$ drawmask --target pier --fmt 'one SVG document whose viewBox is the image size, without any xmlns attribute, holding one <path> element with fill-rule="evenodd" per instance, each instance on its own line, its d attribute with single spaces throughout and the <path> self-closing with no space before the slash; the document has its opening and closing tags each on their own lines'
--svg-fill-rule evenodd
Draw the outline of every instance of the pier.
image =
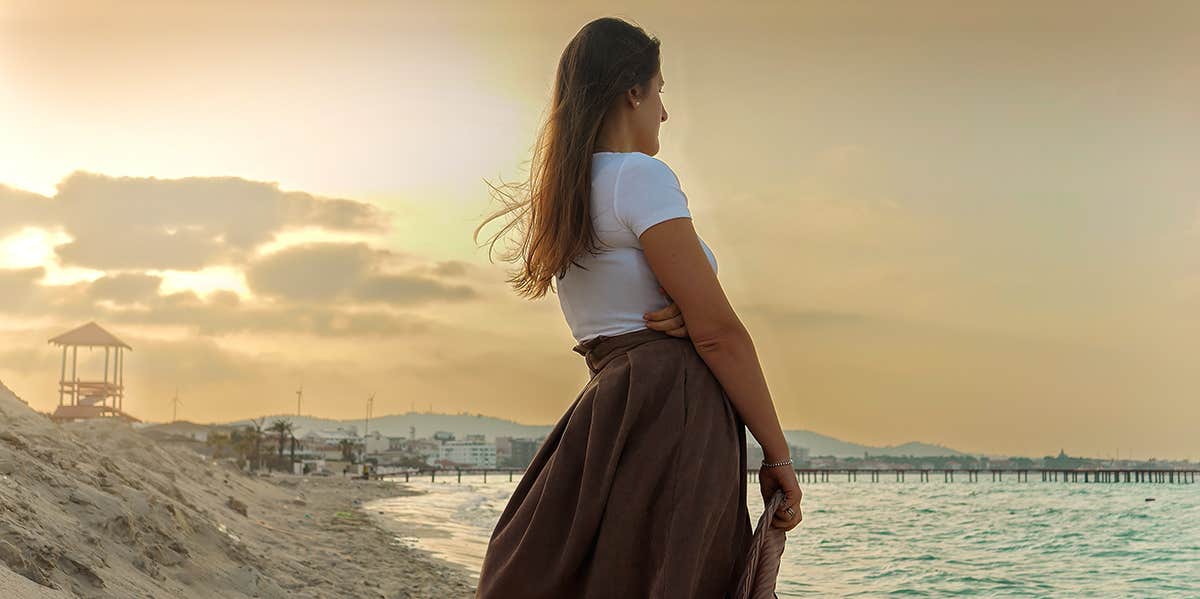
<svg viewBox="0 0 1200 599">
<path fill-rule="evenodd" d="M 1046 469 L 1040 468 L 1024 469 L 833 469 L 795 469 L 799 482 L 830 482 L 835 477 L 845 477 L 846 482 L 855 482 L 861 474 L 866 482 L 878 482 L 885 475 L 900 483 L 906 481 L 910 475 L 918 482 L 930 482 L 938 473 L 943 482 L 954 482 L 956 476 L 965 482 L 978 482 L 982 472 L 993 482 L 1003 482 L 1006 476 L 1014 482 L 1029 482 L 1031 472 L 1036 473 L 1041 482 L 1086 483 L 1144 483 L 1195 484 L 1199 470 L 1151 469 Z M 757 470 L 748 470 L 753 479 L 757 479 Z"/>
<path fill-rule="evenodd" d="M 911 479 L 915 482 L 929 482 L 937 478 L 944 482 L 953 482 L 957 479 L 964 482 L 979 482 L 982 473 L 993 482 L 1026 482 L 1030 481 L 1030 473 L 1036 473 L 1036 480 L 1047 483 L 1098 483 L 1102 484 L 1129 483 L 1195 484 L 1199 470 L 1141 469 L 1122 469 L 1116 470 L 1094 469 L 1068 470 L 1058 469 L 838 469 L 794 469 L 801 483 L 830 482 L 843 479 L 847 482 L 857 482 L 861 476 L 864 482 L 880 482 L 884 477 L 897 482 L 904 482 Z M 396 479 L 403 478 L 404 482 L 427 477 L 431 481 L 452 479 L 461 484 L 463 474 L 482 475 L 485 484 L 490 474 L 494 480 L 512 481 L 524 474 L 524 469 L 500 468 L 446 468 L 380 472 L 372 474 L 373 479 Z M 752 480 L 757 481 L 758 469 L 747 469 L 746 473 Z"/>
</svg>

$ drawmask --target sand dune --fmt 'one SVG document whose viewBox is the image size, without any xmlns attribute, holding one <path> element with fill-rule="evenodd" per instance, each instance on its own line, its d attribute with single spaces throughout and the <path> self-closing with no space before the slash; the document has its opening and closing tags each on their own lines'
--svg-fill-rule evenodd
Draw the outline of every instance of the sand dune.
<svg viewBox="0 0 1200 599">
<path fill-rule="evenodd" d="M 284 476 L 256 477 L 179 447 L 162 446 L 121 423 L 100 420 L 58 426 L 29 408 L 0 383 L 0 596 L 7 597 L 354 597 L 472 597 L 473 589 L 463 571 L 404 545 L 365 518 L 359 505 L 370 500 L 404 493 L 397 484 L 330 478 Z M 229 497 L 246 504 L 246 516 L 229 507 Z"/>
</svg>

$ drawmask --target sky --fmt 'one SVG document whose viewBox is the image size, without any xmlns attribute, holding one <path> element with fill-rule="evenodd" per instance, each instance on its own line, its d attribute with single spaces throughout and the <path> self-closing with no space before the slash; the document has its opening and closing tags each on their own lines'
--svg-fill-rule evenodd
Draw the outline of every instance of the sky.
<svg viewBox="0 0 1200 599">
<path fill-rule="evenodd" d="M 169 420 L 177 387 L 180 419 L 208 422 L 295 411 L 295 390 L 303 385 L 305 415 L 360 418 L 372 393 L 377 415 L 415 410 L 478 413 L 533 424 L 554 424 L 589 376 L 553 294 L 536 301 L 518 299 L 504 281 L 511 267 L 472 240 L 472 231 L 495 207 L 487 183 L 525 178 L 537 128 L 545 117 L 558 56 L 579 27 L 600 16 L 625 17 L 662 40 L 665 107 L 659 155 L 680 177 L 698 231 L 721 263 L 721 284 L 755 341 L 782 424 L 873 446 L 918 441 L 992 454 L 1200 458 L 1200 119 L 1200 6 L 1190 2 L 832 3 L 798 2 L 693 3 L 686 11 L 666 2 L 255 2 L 0 2 L 0 380 L 40 410 L 56 407 L 60 351 L 46 340 L 94 319 L 134 348 L 126 357 L 126 410 L 145 420 Z M 103 372 L 103 351 L 82 351 L 80 373 Z"/>
</svg>

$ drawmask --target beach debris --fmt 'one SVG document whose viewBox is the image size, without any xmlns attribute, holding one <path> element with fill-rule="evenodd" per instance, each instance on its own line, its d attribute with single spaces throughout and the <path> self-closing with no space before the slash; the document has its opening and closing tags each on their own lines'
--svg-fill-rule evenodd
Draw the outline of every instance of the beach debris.
<svg viewBox="0 0 1200 599">
<path fill-rule="evenodd" d="M 240 543 L 240 538 L 231 531 L 230 532 L 224 523 L 218 523 L 217 525 L 218 531 L 227 536 L 232 542 L 236 543 Z"/>
<path fill-rule="evenodd" d="M 344 511 L 334 512 L 333 523 L 343 525 L 341 524 L 359 526 L 367 525 L 368 523 L 365 516 L 354 512 Z"/>
<path fill-rule="evenodd" d="M 229 508 L 243 516 L 248 516 L 247 509 L 247 505 L 243 502 L 234 498 L 233 496 L 229 496 L 226 504 Z"/>
</svg>

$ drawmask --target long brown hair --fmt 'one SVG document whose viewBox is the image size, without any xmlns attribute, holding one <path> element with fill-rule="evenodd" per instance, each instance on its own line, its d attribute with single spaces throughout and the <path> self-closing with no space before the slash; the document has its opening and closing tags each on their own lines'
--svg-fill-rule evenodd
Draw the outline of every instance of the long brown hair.
<svg viewBox="0 0 1200 599">
<path fill-rule="evenodd" d="M 591 21 L 579 30 L 563 51 L 558 64 L 550 114 L 537 135 L 528 182 L 494 185 L 486 181 L 504 207 L 486 218 L 474 231 L 475 242 L 482 227 L 497 217 L 516 212 L 516 217 L 491 238 L 491 248 L 503 234 L 516 227 L 520 232 L 520 245 L 501 257 L 508 262 L 523 261 L 507 280 L 521 296 L 537 300 L 552 288 L 554 275 L 562 277 L 580 254 L 600 251 L 593 229 L 590 210 L 592 156 L 603 118 L 614 100 L 636 85 L 647 86 L 660 69 L 660 41 L 639 27 L 617 18 L 605 17 Z"/>
</svg>

